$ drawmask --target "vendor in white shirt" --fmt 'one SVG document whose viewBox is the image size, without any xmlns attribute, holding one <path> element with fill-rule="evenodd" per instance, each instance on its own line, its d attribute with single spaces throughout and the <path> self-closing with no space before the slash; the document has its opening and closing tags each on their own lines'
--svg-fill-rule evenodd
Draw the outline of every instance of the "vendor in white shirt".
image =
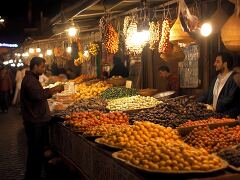
<svg viewBox="0 0 240 180">
<path fill-rule="evenodd" d="M 223 113 L 231 117 L 237 117 L 238 114 L 240 110 L 240 103 L 239 95 L 240 91 L 239 88 L 233 78 L 233 70 L 232 72 L 233 64 L 233 59 L 231 55 L 227 53 L 223 52 L 225 53 L 218 53 L 214 64 L 215 68 L 218 73 L 218 75 L 211 83 L 208 92 L 198 99 L 201 102 L 206 103 L 212 106 L 215 111 L 218 112 Z"/>
</svg>

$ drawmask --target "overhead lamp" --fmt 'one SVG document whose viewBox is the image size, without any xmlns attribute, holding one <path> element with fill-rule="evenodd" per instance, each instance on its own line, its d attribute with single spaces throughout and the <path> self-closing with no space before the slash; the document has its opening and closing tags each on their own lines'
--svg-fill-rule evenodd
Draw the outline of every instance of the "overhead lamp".
<svg viewBox="0 0 240 180">
<path fill-rule="evenodd" d="M 8 61 L 4 61 L 3 63 L 4 65 L 8 65 L 10 63 Z"/>
<path fill-rule="evenodd" d="M 51 56 L 53 54 L 52 50 L 48 49 L 46 52 L 47 57 L 48 56 Z"/>
<path fill-rule="evenodd" d="M 22 54 L 22 57 L 28 57 L 30 55 L 28 54 L 30 53 L 26 52 Z"/>
<path fill-rule="evenodd" d="M 29 48 L 29 53 L 34 53 L 34 48 Z"/>
<path fill-rule="evenodd" d="M 72 37 L 76 36 L 77 32 L 78 31 L 76 27 L 73 26 L 67 29 L 67 31 L 69 36 Z"/>
<path fill-rule="evenodd" d="M 205 36 L 206 37 L 210 35 L 211 34 L 215 34 L 219 32 L 224 24 L 227 20 L 229 16 L 225 10 L 220 7 L 219 7 L 210 18 L 203 22 L 202 27 L 201 25 L 200 31 L 201 35 Z"/>
<path fill-rule="evenodd" d="M 41 49 L 40 48 L 36 48 L 36 52 L 39 53 L 41 52 Z"/>
<path fill-rule="evenodd" d="M 68 46 L 70 47 L 67 47 L 66 51 L 68 52 L 66 53 L 71 53 L 72 51 L 72 47 Z"/>
<path fill-rule="evenodd" d="M 41 53 L 40 52 L 39 57 L 43 58 L 43 54 Z"/>
<path fill-rule="evenodd" d="M 0 23 L 4 23 L 5 21 L 0 15 Z"/>
<path fill-rule="evenodd" d="M 200 31 L 201 35 L 205 37 L 209 36 L 212 32 L 212 27 L 211 23 L 204 23 L 201 27 Z"/>
<path fill-rule="evenodd" d="M 8 62 L 11 64 L 12 62 L 13 64 L 13 60 L 11 58 Z"/>
<path fill-rule="evenodd" d="M 87 50 L 85 50 L 83 54 L 83 56 L 87 57 L 88 59 L 89 55 L 89 51 Z"/>
</svg>

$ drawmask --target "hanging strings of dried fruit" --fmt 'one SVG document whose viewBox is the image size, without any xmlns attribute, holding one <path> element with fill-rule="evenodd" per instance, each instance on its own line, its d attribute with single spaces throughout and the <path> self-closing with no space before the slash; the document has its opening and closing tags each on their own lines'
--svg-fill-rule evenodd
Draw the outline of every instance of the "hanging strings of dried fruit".
<svg viewBox="0 0 240 180">
<path fill-rule="evenodd" d="M 99 45 L 97 43 L 91 42 L 88 44 L 88 50 L 91 55 L 96 56 L 97 56 L 97 55 L 99 51 Z"/>
<path fill-rule="evenodd" d="M 119 39 L 118 34 L 115 30 L 111 23 L 109 23 L 106 27 L 106 34 L 104 40 L 104 45 L 107 52 L 110 53 L 114 54 L 117 53 L 118 49 Z"/>
<path fill-rule="evenodd" d="M 170 36 L 170 21 L 169 19 L 165 19 L 163 22 L 162 27 L 162 31 L 161 40 L 160 40 L 158 49 L 159 53 L 163 53 L 166 54 L 170 52 L 171 50 L 171 45 L 169 40 Z"/>
<path fill-rule="evenodd" d="M 156 45 L 159 41 L 161 35 L 160 30 L 161 25 L 160 22 L 156 22 L 152 21 L 154 22 L 149 22 L 149 31 L 150 35 L 149 44 L 150 45 L 149 48 L 153 50 L 156 48 Z"/>
<path fill-rule="evenodd" d="M 124 19 L 123 32 L 125 39 L 127 36 L 127 31 L 131 22 L 131 20 L 132 20 L 130 16 L 126 16 Z"/>
<path fill-rule="evenodd" d="M 90 60 L 90 56 L 84 56 L 83 51 L 83 50 L 80 39 L 78 37 L 77 41 L 78 51 L 78 58 L 76 59 L 74 59 L 74 65 L 77 66 L 81 65 L 81 64 Z"/>
</svg>

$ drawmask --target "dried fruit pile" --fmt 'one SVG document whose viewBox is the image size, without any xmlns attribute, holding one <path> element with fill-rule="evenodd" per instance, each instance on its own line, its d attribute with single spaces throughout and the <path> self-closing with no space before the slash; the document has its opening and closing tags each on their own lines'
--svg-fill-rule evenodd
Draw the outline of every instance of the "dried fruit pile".
<svg viewBox="0 0 240 180">
<path fill-rule="evenodd" d="M 188 120 L 199 120 L 208 118 L 212 117 L 219 118 L 223 117 L 223 115 L 207 109 L 205 105 L 192 101 L 191 99 L 185 98 L 186 99 L 170 100 L 168 101 L 160 104 L 155 107 L 150 109 L 146 109 L 139 112 L 130 114 L 130 122 L 146 120 L 149 121 L 162 125 L 166 127 L 171 127 L 175 128 L 184 123 Z"/>
<path fill-rule="evenodd" d="M 106 83 L 107 82 L 101 81 L 100 82 L 94 83 L 90 85 L 85 84 L 87 83 L 82 83 L 77 86 L 76 87 L 76 92 L 77 90 L 76 96 L 77 94 L 78 98 L 90 98 L 95 97 L 99 95 L 104 91 L 110 87 L 111 87 L 111 85 Z"/>
<path fill-rule="evenodd" d="M 161 103 L 161 101 L 159 101 L 156 99 L 152 97 L 146 96 L 148 97 L 138 95 L 136 96 L 127 97 L 116 99 L 110 100 L 108 103 L 107 108 L 112 111 L 122 111 L 133 110 L 145 108 L 150 108 L 156 106 L 156 105 Z"/>
<path fill-rule="evenodd" d="M 106 105 L 107 107 L 107 102 L 104 100 L 100 98 L 94 97 L 96 98 L 81 99 L 77 100 L 74 104 L 68 107 L 65 112 L 66 114 L 70 114 L 74 112 L 88 111 L 92 111 L 99 110 L 97 111 L 107 112 Z"/>
<path fill-rule="evenodd" d="M 118 34 L 115 30 L 111 23 L 109 23 L 106 27 L 106 33 L 104 38 L 104 42 L 105 48 L 108 53 L 112 53 L 113 54 L 117 53 L 118 49 L 119 39 Z"/>
<path fill-rule="evenodd" d="M 185 138 L 185 142 L 197 148 L 205 148 L 208 152 L 212 153 L 215 152 L 219 152 L 221 149 L 229 147 L 237 144 L 240 143 L 240 126 L 232 127 L 233 128 L 225 127 L 221 127 L 211 130 L 206 126 L 199 126 L 201 127 L 194 128 L 194 130 Z"/>
<path fill-rule="evenodd" d="M 170 52 L 171 50 L 171 45 L 169 40 L 170 36 L 170 21 L 169 19 L 165 19 L 162 24 L 162 31 L 161 40 L 160 40 L 158 49 L 159 53 L 161 53 L 165 54 Z"/>
<path fill-rule="evenodd" d="M 109 124 L 103 124 L 99 126 L 95 126 L 90 128 L 82 134 L 88 136 L 99 136 L 110 135 L 110 134 L 122 131 L 127 128 L 130 128 L 130 125 L 123 124 L 119 125 Z"/>
<path fill-rule="evenodd" d="M 227 118 L 220 118 L 222 119 L 216 118 L 209 118 L 209 119 L 194 121 L 192 121 L 190 120 L 179 126 L 180 128 L 185 127 L 197 126 L 204 125 L 219 123 L 224 123 L 233 122 L 237 121 L 235 119 Z"/>
<path fill-rule="evenodd" d="M 149 122 L 135 122 L 134 125 L 129 128 L 125 129 L 124 131 L 118 132 L 114 132 L 114 133 L 99 139 L 99 141 L 105 144 L 122 148 L 127 148 L 144 145 L 144 144 L 157 138 L 159 140 L 165 141 L 171 139 L 175 141 L 180 139 L 178 135 L 177 136 L 177 132 L 170 128 L 166 128 L 162 126 Z"/>
<path fill-rule="evenodd" d="M 100 97 L 104 99 L 114 99 L 118 98 L 127 97 L 134 96 L 138 94 L 138 91 L 136 89 L 121 87 L 112 87 L 108 89 L 101 93 Z"/>
<path fill-rule="evenodd" d="M 115 125 L 124 124 L 128 124 L 128 117 L 126 114 L 118 112 L 103 113 L 99 111 L 92 111 L 90 112 L 87 111 L 83 112 L 76 112 L 66 116 L 65 119 L 64 124 L 77 129 L 80 131 L 85 131 L 92 127 L 97 126 L 104 124 L 117 124 Z"/>
<path fill-rule="evenodd" d="M 219 156 L 223 159 L 227 161 L 229 164 L 234 166 L 238 168 L 240 167 L 240 145 L 239 145 L 235 147 L 228 148 L 218 153 L 218 157 Z"/>
<path fill-rule="evenodd" d="M 201 149 L 197 149 L 190 146 L 180 141 L 175 141 L 171 140 L 163 141 L 160 140 L 152 142 L 145 146 L 140 146 L 130 149 L 124 149 L 116 153 L 117 157 L 122 159 L 138 167 L 150 170 L 155 170 L 171 172 L 188 171 L 205 171 L 217 169 L 224 167 L 222 160 L 218 157 L 214 155 L 208 154 L 207 150 Z"/>
</svg>

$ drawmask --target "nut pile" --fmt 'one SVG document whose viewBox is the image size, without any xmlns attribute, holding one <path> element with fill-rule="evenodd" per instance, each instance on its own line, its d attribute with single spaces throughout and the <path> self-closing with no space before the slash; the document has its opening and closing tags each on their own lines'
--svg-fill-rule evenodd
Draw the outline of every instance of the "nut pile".
<svg viewBox="0 0 240 180">
<path fill-rule="evenodd" d="M 66 114 L 70 114 L 74 112 L 88 111 L 92 111 L 96 110 L 104 112 L 107 112 L 106 105 L 107 107 L 107 102 L 104 100 L 100 98 L 95 97 L 95 98 L 84 99 L 80 99 L 75 102 L 74 103 L 74 104 L 68 107 L 65 112 Z"/>
<path fill-rule="evenodd" d="M 108 53 L 112 53 L 113 54 L 117 53 L 118 49 L 119 39 L 118 34 L 115 30 L 111 23 L 109 23 L 106 27 L 106 32 L 105 36 L 104 41 L 105 48 Z"/>
<path fill-rule="evenodd" d="M 235 119 L 227 118 L 217 119 L 219 118 L 209 118 L 209 119 L 194 121 L 192 121 L 190 120 L 179 126 L 180 128 L 187 127 L 196 126 L 205 125 L 219 123 L 224 123 L 233 122 L 237 121 Z"/>
<path fill-rule="evenodd" d="M 211 153 L 220 151 L 221 149 L 229 147 L 237 144 L 240 143 L 240 126 L 232 127 L 233 128 L 225 127 L 219 127 L 212 130 L 208 129 L 210 128 L 206 126 L 200 126 L 196 128 L 185 138 L 185 142 L 197 148 L 201 147 L 206 149 L 207 151 Z"/>
<path fill-rule="evenodd" d="M 104 99 L 114 99 L 118 98 L 127 97 L 134 96 L 138 94 L 138 91 L 136 89 L 121 87 L 112 87 L 108 89 L 101 93 L 100 97 Z"/>
<path fill-rule="evenodd" d="M 112 111 L 122 111 L 133 110 L 145 108 L 150 108 L 156 106 L 156 105 L 161 103 L 161 101 L 159 101 L 156 99 L 152 97 L 146 96 L 148 97 L 138 95 L 136 96 L 126 97 L 117 99 L 109 100 L 108 103 L 107 108 Z"/>
<path fill-rule="evenodd" d="M 240 167 L 240 145 L 238 145 L 238 146 L 225 149 L 219 152 L 218 155 L 219 156 L 223 159 L 227 161 L 229 164 L 234 166 L 238 168 Z"/>
<path fill-rule="evenodd" d="M 164 54 L 169 53 L 171 49 L 171 45 L 169 40 L 170 38 L 170 21 L 169 19 L 165 19 L 162 24 L 162 31 L 161 40 L 160 40 L 158 49 L 159 53 L 163 53 Z"/>
</svg>

